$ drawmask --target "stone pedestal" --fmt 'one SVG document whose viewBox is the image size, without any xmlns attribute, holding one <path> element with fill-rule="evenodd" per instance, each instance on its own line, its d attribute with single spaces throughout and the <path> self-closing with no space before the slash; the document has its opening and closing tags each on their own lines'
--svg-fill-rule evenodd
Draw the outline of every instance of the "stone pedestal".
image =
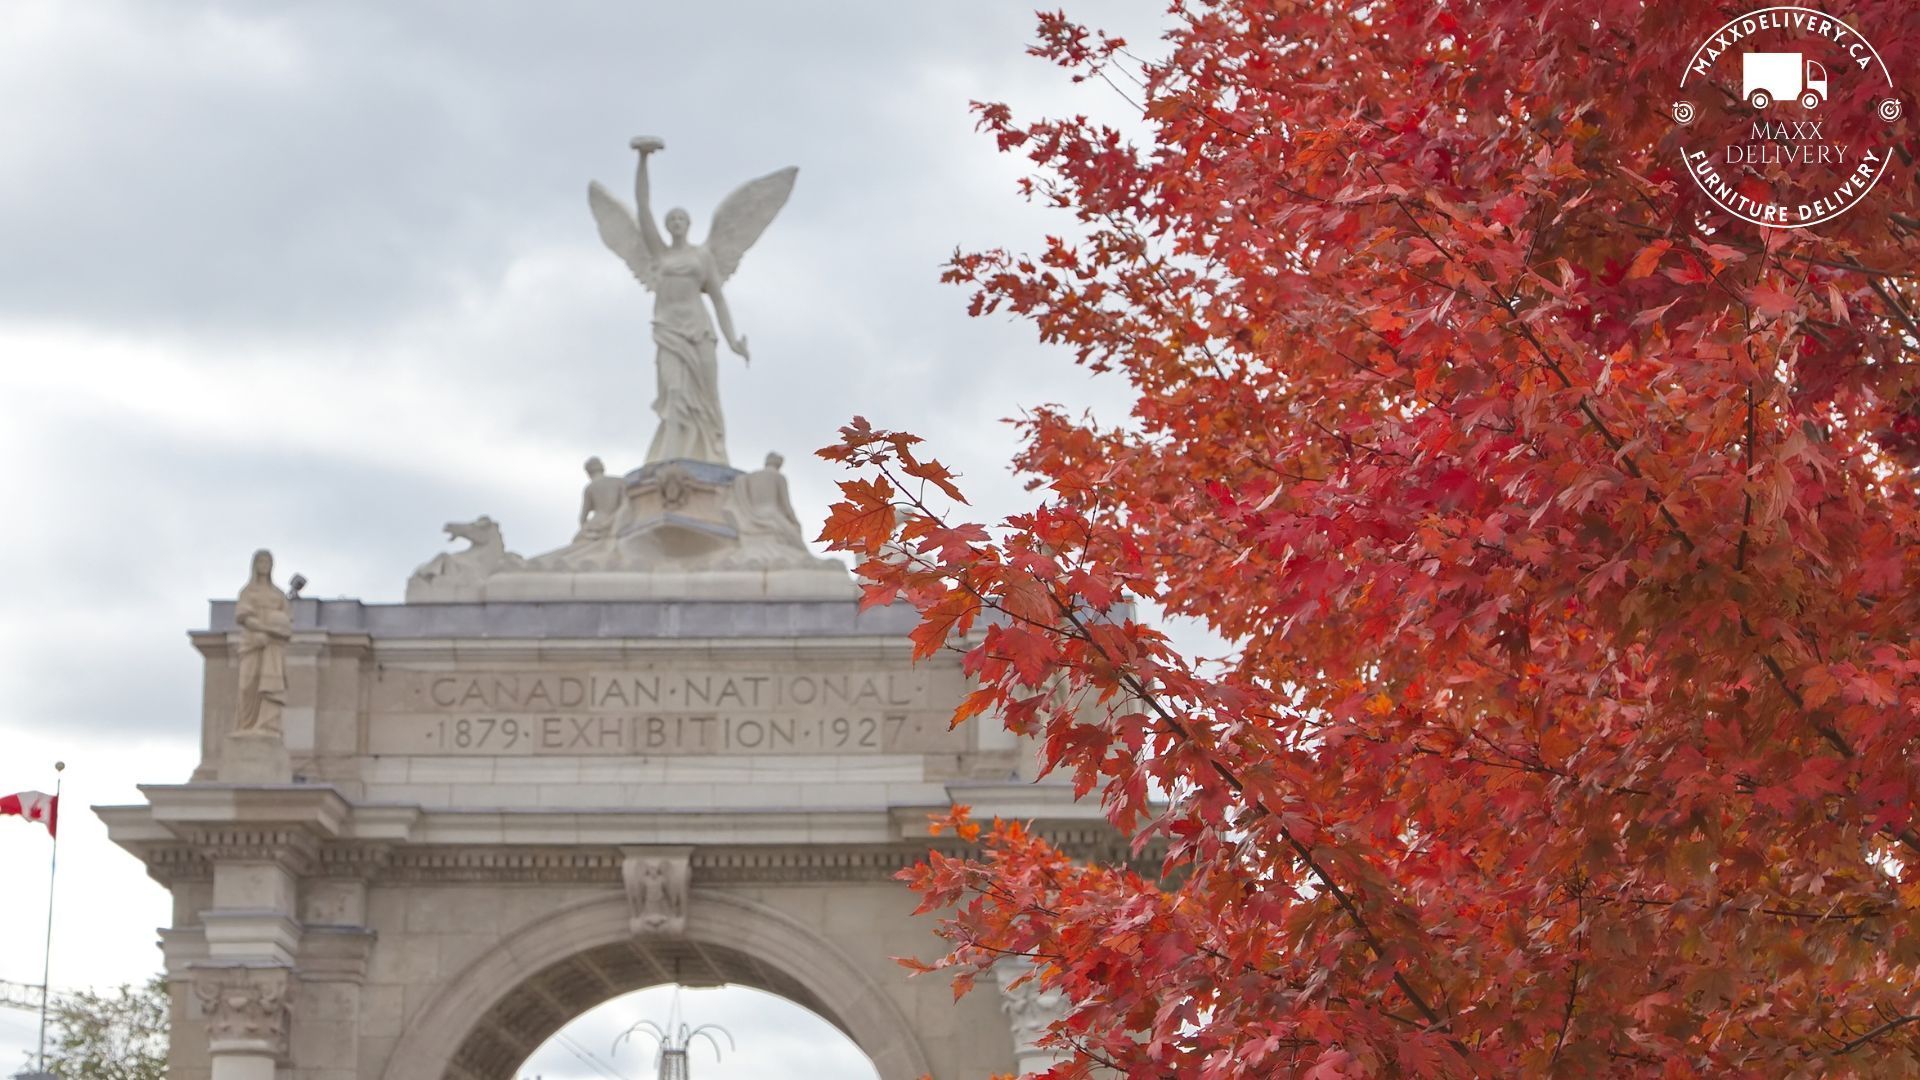
<svg viewBox="0 0 1920 1080">
<path fill-rule="evenodd" d="M 407 586 L 408 603 L 700 600 L 853 600 L 861 593 L 841 561 L 812 554 L 792 509 L 777 455 L 770 455 L 766 466 L 752 473 L 709 462 L 675 460 L 652 463 L 623 477 L 624 502 L 599 534 L 583 536 L 561 549 L 525 558 L 507 551 L 498 526 L 488 518 L 446 525 L 448 534 L 472 542 L 469 550 L 441 554 L 417 570 Z"/>
<path fill-rule="evenodd" d="M 282 735 L 272 732 L 234 732 L 224 739 L 217 774 L 219 782 L 233 784 L 283 784 L 292 782 L 290 758 Z"/>
</svg>

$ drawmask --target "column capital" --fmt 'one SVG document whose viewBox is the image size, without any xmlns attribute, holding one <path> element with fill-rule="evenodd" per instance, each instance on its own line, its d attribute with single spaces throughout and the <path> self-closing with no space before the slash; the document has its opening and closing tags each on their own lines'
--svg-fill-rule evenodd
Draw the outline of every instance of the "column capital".
<svg viewBox="0 0 1920 1080">
<path fill-rule="evenodd" d="M 293 979 L 290 968 L 207 964 L 193 968 L 193 990 L 206 1020 L 211 1054 L 218 1056 L 225 1054 L 260 1055 L 285 1060 Z"/>
<path fill-rule="evenodd" d="M 1002 996 L 1002 1008 L 1008 1018 L 1013 1038 L 1016 1061 L 1020 1072 L 1025 1073 L 1044 1068 L 1064 1059 L 1058 1051 L 1040 1045 L 1053 1023 L 1065 1019 L 1070 1005 L 1065 993 L 1042 986 L 1036 965 L 1026 957 L 1008 956 L 994 963 L 993 972 Z"/>
</svg>

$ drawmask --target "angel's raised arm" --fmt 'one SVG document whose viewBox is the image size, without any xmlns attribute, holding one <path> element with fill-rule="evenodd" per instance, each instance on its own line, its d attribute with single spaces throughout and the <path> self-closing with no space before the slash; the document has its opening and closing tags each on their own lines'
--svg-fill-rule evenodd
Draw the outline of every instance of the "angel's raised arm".
<svg viewBox="0 0 1920 1080">
<path fill-rule="evenodd" d="M 650 205 L 650 184 L 647 165 L 649 155 L 656 147 L 647 144 L 648 140 L 635 139 L 638 156 L 636 169 L 635 186 L 637 218 L 643 240 L 652 255 L 657 258 L 663 254 L 667 246 L 657 227 Z"/>
</svg>

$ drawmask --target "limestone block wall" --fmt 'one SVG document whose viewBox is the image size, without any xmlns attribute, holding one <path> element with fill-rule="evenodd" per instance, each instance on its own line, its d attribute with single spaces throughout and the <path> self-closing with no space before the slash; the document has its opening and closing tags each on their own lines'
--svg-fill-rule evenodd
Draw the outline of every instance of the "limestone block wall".
<svg viewBox="0 0 1920 1080">
<path fill-rule="evenodd" d="M 362 996 L 360 1041 L 355 1065 L 361 1077 L 384 1077 L 393 1048 L 403 1031 L 417 1023 L 433 1000 L 513 930 L 605 892 L 606 888 L 577 885 L 390 885 L 369 890 L 367 920 L 377 937 Z"/>
<path fill-rule="evenodd" d="M 945 781 L 922 755 L 860 756 L 849 755 L 751 756 L 689 758 L 487 757 L 459 758 L 397 755 L 367 759 L 358 771 L 361 796 L 365 801 L 417 803 L 424 807 L 585 809 L 615 807 L 642 809 L 776 808 L 926 806 L 945 804 Z"/>
<path fill-rule="evenodd" d="M 1015 743 L 977 724 L 951 730 L 947 719 L 969 687 L 956 659 L 947 655 L 914 665 L 903 636 L 911 611 L 858 612 L 852 602 L 689 602 L 364 605 L 356 601 L 299 600 L 294 605 L 296 633 L 289 651 L 284 737 L 299 779 L 333 785 L 352 799 L 495 808 L 540 805 L 621 805 L 766 806 L 926 804 L 948 779 L 1012 776 L 1026 764 Z M 230 604 L 215 603 L 211 628 L 191 635 L 205 662 L 203 760 L 193 779 L 207 781 L 232 722 L 236 668 Z M 691 625 L 713 635 L 694 639 L 670 635 Z M 770 636 L 798 625 L 809 632 L 800 638 Z M 478 637 L 444 637 L 458 629 Z M 838 795 L 804 791 L 826 786 Z"/>
<path fill-rule="evenodd" d="M 910 955 L 929 962 L 944 950 L 927 919 L 911 917 L 917 898 L 899 883 L 875 883 L 854 889 L 797 885 L 771 885 L 738 890 L 746 898 L 787 913 L 813 926 L 850 957 L 858 958 L 878 986 L 895 998 L 937 1077 L 980 1078 L 1013 1069 L 1013 1043 L 998 996 L 989 985 L 955 1002 L 949 980 L 940 975 L 914 977 L 890 958 Z"/>
</svg>

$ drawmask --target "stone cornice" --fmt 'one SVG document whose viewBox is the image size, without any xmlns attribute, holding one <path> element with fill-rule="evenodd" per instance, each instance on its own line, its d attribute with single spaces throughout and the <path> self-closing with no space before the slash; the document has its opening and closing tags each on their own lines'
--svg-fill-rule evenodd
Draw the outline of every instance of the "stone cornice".
<svg viewBox="0 0 1920 1080">
<path fill-rule="evenodd" d="M 122 841 L 121 845 L 143 860 L 149 876 L 157 882 L 170 888 L 178 884 L 201 881 L 211 881 L 213 864 L 204 854 L 193 848 L 177 842 L 144 842 L 135 843 Z"/>
<path fill-rule="evenodd" d="M 362 881 L 376 879 L 391 862 L 393 846 L 389 843 L 360 841 L 330 843 L 321 847 L 313 874 L 320 877 Z"/>
<path fill-rule="evenodd" d="M 211 783 L 196 783 L 183 785 L 143 785 L 139 789 L 149 800 L 151 820 L 173 830 L 194 826 L 274 826 L 303 830 L 318 836 L 338 836 L 354 808 L 338 790 L 328 785 L 306 784 L 246 785 Z"/>
<path fill-rule="evenodd" d="M 352 804 L 324 785 L 282 785 L 248 788 L 223 784 L 145 788 L 154 805 L 97 808 L 114 841 L 143 858 L 152 877 L 164 884 L 209 880 L 216 862 L 272 863 L 300 876 L 373 882 L 416 881 L 618 882 L 622 845 L 681 845 L 691 848 L 696 880 L 729 883 L 886 880 L 933 849 L 958 850 L 927 835 L 928 812 L 939 808 L 760 810 L 452 811 L 397 804 Z M 1165 843 L 1156 842 L 1139 855 L 1106 821 L 1053 786 L 996 782 L 952 786 L 949 792 L 981 813 L 1030 821 L 1036 831 L 1076 858 L 1155 871 Z"/>
<path fill-rule="evenodd" d="M 208 659 L 224 658 L 228 653 L 229 645 L 227 631 L 201 630 L 189 631 L 189 640 L 195 650 Z"/>
<path fill-rule="evenodd" d="M 303 629 L 293 639 L 294 655 L 349 657 L 362 657 L 372 653 L 373 637 L 362 632 Z M 224 659 L 230 655 L 232 647 L 237 642 L 237 634 L 230 630 L 202 630 L 189 631 L 189 641 L 193 648 L 205 658 L 212 660 Z"/>
<path fill-rule="evenodd" d="M 142 786 L 150 804 L 145 807 L 99 807 L 95 810 L 108 826 L 110 839 L 144 859 L 150 876 L 164 884 L 209 878 L 215 863 L 267 863 L 301 876 L 316 871 L 324 842 L 339 836 L 354 808 L 330 786 L 297 784 L 254 786 L 208 783 L 204 784 Z"/>
<path fill-rule="evenodd" d="M 269 863 L 301 875 L 310 873 L 316 865 L 321 843 L 320 838 L 305 830 L 280 826 L 226 825 L 209 823 L 177 826 L 172 832 L 198 857 L 209 865 L 217 863 Z"/>
<path fill-rule="evenodd" d="M 308 873 L 314 876 L 382 883 L 454 883 L 458 882 L 620 884 L 623 855 L 633 845 L 548 845 L 456 844 L 396 845 L 341 840 L 322 845 Z M 928 838 L 915 841 L 845 845 L 715 844 L 691 846 L 689 863 L 695 883 L 721 885 L 827 882 L 887 881 L 934 850 L 953 856 L 974 852 L 948 838 Z M 1153 843 L 1136 858 L 1126 840 L 1109 830 L 1072 825 L 1054 828 L 1042 824 L 1036 831 L 1069 855 L 1083 860 L 1132 865 L 1152 875 L 1165 845 Z M 215 858 L 185 843 L 152 845 L 141 849 L 151 875 L 164 883 L 209 879 Z"/>
<path fill-rule="evenodd" d="M 785 598 L 585 600 L 508 600 L 414 604 L 379 604 L 352 599 L 324 600 L 305 598 L 294 601 L 291 612 L 295 630 L 367 635 L 383 640 L 406 638 L 456 638 L 475 640 L 523 637 L 550 639 L 686 639 L 756 636 L 791 640 L 825 636 L 902 638 L 918 621 L 918 613 L 907 603 L 863 610 L 855 597 L 832 599 Z M 214 600 L 210 606 L 208 627 L 193 634 L 219 634 L 233 627 L 233 600 Z"/>
<path fill-rule="evenodd" d="M 375 639 L 371 652 L 384 664 L 468 662 L 521 663 L 573 662 L 623 663 L 633 661 L 716 659 L 738 656 L 762 660 L 769 657 L 800 658 L 816 661 L 844 660 L 910 662 L 911 646 L 900 638 L 890 636 L 807 639 L 800 640 L 756 637 L 667 639 L 627 638 L 561 640 L 532 638 L 475 640 L 465 639 Z"/>
<path fill-rule="evenodd" d="M 307 924 L 298 928 L 292 963 L 298 979 L 304 982 L 363 982 L 377 936 L 375 932 L 362 927 Z M 159 930 L 166 971 L 170 978 L 190 977 L 198 969 L 222 966 L 233 967 L 237 961 L 215 959 L 208 927 L 196 925 Z"/>
</svg>

